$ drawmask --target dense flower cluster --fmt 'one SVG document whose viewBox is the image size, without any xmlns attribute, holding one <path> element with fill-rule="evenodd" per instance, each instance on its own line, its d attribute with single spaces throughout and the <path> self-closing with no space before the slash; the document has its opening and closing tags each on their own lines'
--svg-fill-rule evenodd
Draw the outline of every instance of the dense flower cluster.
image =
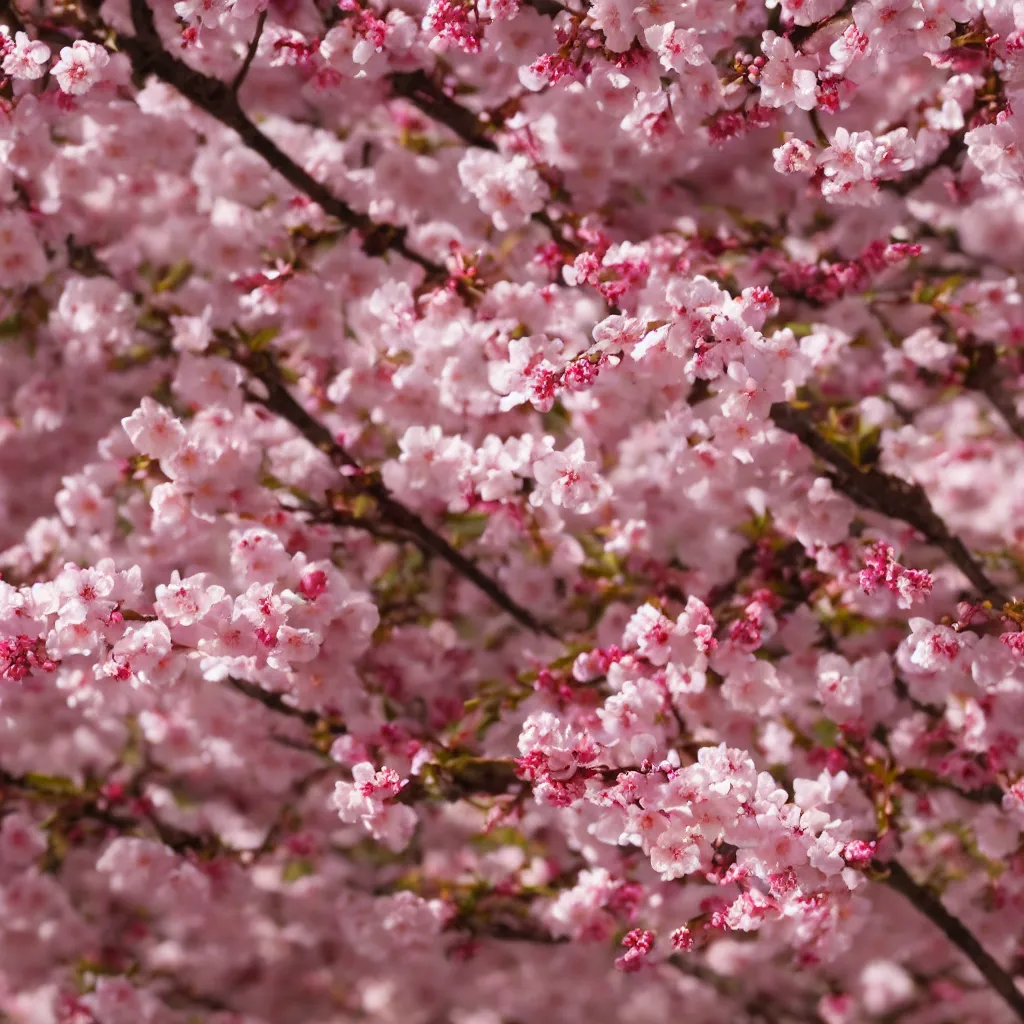
<svg viewBox="0 0 1024 1024">
<path fill-rule="evenodd" d="M 28 1024 L 513 1024 L 518 1021 L 773 1024 L 994 1024 L 1024 1020 L 1024 142 L 1024 3 L 1012 0 L 135 0 L 5 0 L 0 14 L 0 1020 Z"/>
</svg>

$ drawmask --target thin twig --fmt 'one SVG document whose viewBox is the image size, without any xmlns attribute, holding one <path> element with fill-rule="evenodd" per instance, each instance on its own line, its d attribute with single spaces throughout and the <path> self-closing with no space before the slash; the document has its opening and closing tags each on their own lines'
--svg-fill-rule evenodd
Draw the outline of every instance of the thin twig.
<svg viewBox="0 0 1024 1024">
<path fill-rule="evenodd" d="M 288 703 L 278 694 L 266 690 L 256 684 L 234 677 L 228 677 L 226 681 L 230 688 L 249 699 L 259 703 L 269 710 L 282 715 L 300 720 L 310 727 L 317 727 L 326 722 L 332 735 L 343 735 L 347 730 L 343 723 L 328 721 L 325 716 L 315 711 L 302 709 Z"/>
<path fill-rule="evenodd" d="M 16 31 L 26 32 L 26 25 L 20 13 L 10 0 L 0 0 L 0 12 L 12 28 Z"/>
<path fill-rule="evenodd" d="M 42 802 L 54 805 L 72 821 L 86 819 L 122 834 L 144 831 L 147 824 L 165 845 L 181 854 L 191 852 L 211 856 L 219 853 L 236 853 L 216 836 L 196 834 L 164 822 L 151 809 L 138 817 L 117 812 L 106 806 L 99 794 L 80 789 L 69 779 L 29 775 L 17 776 L 0 768 L 0 795 L 5 787 Z"/>
<path fill-rule="evenodd" d="M 534 9 L 539 13 L 548 17 L 553 18 L 562 13 L 575 13 L 568 7 L 557 0 L 523 0 L 526 4 Z"/>
<path fill-rule="evenodd" d="M 907 173 L 897 179 L 886 180 L 879 183 L 879 188 L 904 198 L 921 185 L 940 167 L 948 167 L 955 176 L 957 160 L 967 151 L 966 134 L 970 129 L 975 117 L 985 109 L 987 100 L 982 97 L 984 89 L 976 93 L 970 109 L 964 113 L 964 127 L 950 135 L 946 146 L 931 162 Z"/>
<path fill-rule="evenodd" d="M 1004 369 L 1000 367 L 996 345 L 980 342 L 971 334 L 961 345 L 961 351 L 969 358 L 969 365 L 964 375 L 963 382 L 965 387 L 984 395 L 1002 418 L 1008 427 L 1020 440 L 1024 441 L 1024 420 L 1017 411 L 1017 396 L 1007 387 Z M 902 335 L 886 314 L 873 305 L 868 307 L 894 346 L 898 346 Z M 952 330 L 952 325 L 943 317 L 936 314 L 937 321 L 947 328 Z M 919 368 L 918 373 L 923 375 L 924 371 Z M 930 383 L 932 378 L 925 376 Z"/>
<path fill-rule="evenodd" d="M 738 1002 L 749 1017 L 774 1024 L 781 1024 L 783 1019 L 788 1022 L 806 1022 L 810 1024 L 822 1024 L 822 1019 L 814 1009 L 795 1010 L 777 1005 L 775 1001 L 761 993 L 752 995 L 743 991 L 741 983 L 736 978 L 718 973 L 690 954 L 676 954 L 668 958 L 667 963 L 682 973 L 695 979 L 712 988 L 722 997 Z M 776 1012 L 783 1014 L 782 1018 L 776 1016 Z"/>
<path fill-rule="evenodd" d="M 795 48 L 799 49 L 827 27 L 834 25 L 851 16 L 854 5 L 853 0 L 847 0 L 840 9 L 825 19 L 806 25 L 797 26 L 789 30 L 786 34 L 788 39 Z"/>
<path fill-rule="evenodd" d="M 267 18 L 267 8 L 260 12 L 254 34 L 251 40 L 243 63 L 233 81 L 231 87 L 232 92 L 237 95 L 246 78 L 257 52 L 259 44 Z"/>
</svg>

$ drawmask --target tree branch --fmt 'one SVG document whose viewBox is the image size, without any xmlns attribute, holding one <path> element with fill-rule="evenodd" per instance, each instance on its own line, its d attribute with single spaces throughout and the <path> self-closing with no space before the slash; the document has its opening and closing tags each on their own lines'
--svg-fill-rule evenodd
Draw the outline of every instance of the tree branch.
<svg viewBox="0 0 1024 1024">
<path fill-rule="evenodd" d="M 953 534 L 934 510 L 923 488 L 888 475 L 874 468 L 860 468 L 818 431 L 809 416 L 786 403 L 777 403 L 771 407 L 770 417 L 777 427 L 797 437 L 815 454 L 831 467 L 830 478 L 835 486 L 857 504 L 887 517 L 901 519 L 923 534 L 929 542 L 941 549 L 970 581 L 983 597 L 1002 608 L 1010 600 L 991 579 L 959 538 Z"/>
<path fill-rule="evenodd" d="M 565 12 L 570 14 L 575 13 L 568 7 L 557 0 L 523 0 L 527 5 L 533 8 L 539 13 L 548 17 L 553 18 L 559 14 Z"/>
<path fill-rule="evenodd" d="M 498 152 L 498 146 L 475 113 L 449 97 L 421 68 L 413 72 L 397 72 L 388 76 L 394 93 L 411 103 L 428 118 L 447 127 L 468 145 L 494 152 Z M 551 235 L 555 242 L 568 252 L 577 255 L 582 251 L 579 245 L 568 239 L 561 227 L 545 211 L 532 214 L 531 220 L 545 228 Z"/>
<path fill-rule="evenodd" d="M 976 346 L 974 350 L 975 359 L 965 378 L 965 383 L 968 387 L 978 391 L 986 397 L 1018 439 L 1024 441 L 1024 420 L 1017 411 L 1017 398 L 1006 386 L 1004 374 L 998 363 L 998 359 L 995 347 L 989 344 Z"/>
<path fill-rule="evenodd" d="M 832 15 L 820 21 L 814 22 L 809 25 L 795 26 L 785 34 L 795 49 L 799 49 L 808 42 L 821 31 L 830 26 L 850 17 L 854 6 L 853 0 L 846 0 L 842 7 Z"/>
<path fill-rule="evenodd" d="M 0 12 L 12 28 L 16 31 L 26 32 L 26 25 L 21 15 L 11 0 L 0 0 Z"/>
<path fill-rule="evenodd" d="M 907 899 L 920 912 L 942 931 L 950 942 L 970 960 L 992 988 L 1014 1012 L 1019 1020 L 1024 1021 L 1024 994 L 1019 990 L 1012 977 L 991 957 L 971 931 L 957 918 L 949 912 L 938 897 L 928 889 L 918 884 L 897 861 L 877 865 L 879 871 L 885 873 L 884 883 Z"/>
<path fill-rule="evenodd" d="M 390 250 L 421 267 L 431 280 L 444 281 L 448 275 L 444 267 L 406 245 L 407 229 L 402 226 L 375 222 L 369 216 L 354 209 L 314 178 L 285 153 L 249 119 L 239 104 L 232 88 L 217 79 L 199 73 L 166 51 L 156 29 L 152 12 L 145 0 L 131 0 L 131 13 L 135 36 L 118 36 L 118 45 L 128 56 L 137 74 L 151 73 L 173 87 L 190 101 L 239 135 L 245 145 L 264 158 L 277 173 L 347 227 L 359 232 L 363 238 L 363 249 L 368 255 L 381 256 Z"/>
<path fill-rule="evenodd" d="M 226 681 L 230 688 L 251 700 L 258 702 L 272 712 L 299 720 L 311 727 L 316 727 L 326 722 L 332 735 L 343 735 L 348 731 L 343 723 L 331 721 L 325 716 L 315 711 L 302 709 L 287 703 L 280 695 L 264 689 L 256 684 L 234 677 L 228 677 Z"/>
<path fill-rule="evenodd" d="M 395 72 L 388 76 L 394 94 L 407 100 L 430 119 L 446 126 L 467 144 L 494 152 L 498 151 L 498 146 L 473 111 L 461 105 L 445 94 L 422 68 L 411 72 Z"/>
<path fill-rule="evenodd" d="M 238 853 L 222 843 L 218 836 L 192 833 L 162 821 L 154 812 L 150 811 L 138 817 L 113 811 L 104 805 L 99 795 L 81 789 L 70 779 L 29 774 L 22 776 L 11 774 L 0 767 L 0 797 L 8 789 L 42 802 L 56 806 L 72 822 L 86 818 L 123 835 L 143 830 L 147 824 L 165 845 L 183 855 L 190 852 L 211 856 L 221 853 Z"/>
<path fill-rule="evenodd" d="M 530 789 L 530 783 L 518 777 L 514 760 L 459 756 L 428 767 L 429 775 L 412 778 L 398 796 L 398 801 L 405 804 L 415 804 L 432 795 L 438 795 L 444 800 L 450 802 L 476 795 L 502 796 L 508 793 L 513 786 Z"/>
<path fill-rule="evenodd" d="M 233 94 L 237 95 L 246 78 L 257 52 L 259 43 L 267 20 L 267 8 L 260 12 L 255 30 L 243 62 L 231 85 L 231 90 Z"/>
<path fill-rule="evenodd" d="M 382 518 L 405 533 L 426 553 L 438 556 L 521 625 L 534 632 L 557 639 L 557 633 L 514 600 L 499 584 L 428 525 L 413 511 L 394 498 L 378 477 L 365 472 L 353 455 L 335 439 L 329 430 L 302 407 L 285 386 L 271 360 L 262 358 L 245 363 L 248 369 L 267 389 L 267 399 L 260 399 L 268 409 L 293 425 L 309 442 L 329 456 L 337 467 L 356 471 L 343 477 L 348 487 L 373 499 Z"/>
</svg>

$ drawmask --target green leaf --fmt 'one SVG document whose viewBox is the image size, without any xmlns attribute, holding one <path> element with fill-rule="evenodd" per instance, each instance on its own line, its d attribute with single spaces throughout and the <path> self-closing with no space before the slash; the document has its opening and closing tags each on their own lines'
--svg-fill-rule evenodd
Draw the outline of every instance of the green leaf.
<svg viewBox="0 0 1024 1024">
<path fill-rule="evenodd" d="M 70 796 L 79 794 L 79 788 L 71 779 L 60 776 L 54 776 L 36 773 L 30 773 L 25 775 L 23 780 L 26 786 L 37 792 L 58 796 Z"/>
<path fill-rule="evenodd" d="M 789 329 L 796 338 L 802 338 L 813 334 L 813 326 L 809 323 L 789 321 L 784 324 L 784 329 Z"/>
<path fill-rule="evenodd" d="M 839 733 L 839 729 L 836 723 L 828 719 L 822 719 L 815 723 L 811 730 L 812 734 L 822 747 L 829 748 L 833 748 L 838 745 Z"/>
<path fill-rule="evenodd" d="M 183 260 L 170 267 L 155 285 L 154 290 L 157 294 L 178 290 L 189 278 L 193 272 L 193 265 L 187 260 Z"/>
<path fill-rule="evenodd" d="M 570 424 L 571 419 L 570 415 L 560 401 L 556 400 L 552 408 L 547 412 L 542 415 L 542 419 L 544 430 L 550 433 L 560 433 Z"/>
<path fill-rule="evenodd" d="M 485 513 L 451 513 L 446 516 L 446 521 L 453 535 L 460 541 L 476 540 L 485 532 L 489 519 Z"/>
<path fill-rule="evenodd" d="M 309 876 L 313 874 L 314 868 L 311 862 L 305 859 L 297 859 L 287 862 L 282 870 L 282 881 L 289 884 Z"/>
<path fill-rule="evenodd" d="M 23 321 L 20 312 L 16 312 L 0 321 L 0 339 L 7 339 L 15 337 L 20 333 L 23 327 Z"/>
<path fill-rule="evenodd" d="M 368 517 L 375 511 L 377 503 L 373 497 L 364 493 L 356 496 L 352 502 L 351 507 L 352 514 L 355 519 L 360 519 Z"/>
<path fill-rule="evenodd" d="M 263 351 L 269 348 L 271 344 L 277 337 L 280 333 L 280 327 L 266 327 L 257 332 L 248 339 L 248 345 L 252 351 Z"/>
</svg>

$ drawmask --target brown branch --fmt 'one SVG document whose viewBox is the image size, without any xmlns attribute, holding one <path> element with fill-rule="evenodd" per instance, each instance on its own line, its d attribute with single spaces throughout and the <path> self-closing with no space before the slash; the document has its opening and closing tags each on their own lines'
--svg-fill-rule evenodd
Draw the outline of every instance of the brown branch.
<svg viewBox="0 0 1024 1024">
<path fill-rule="evenodd" d="M 408 535 L 424 553 L 439 557 L 524 627 L 534 632 L 557 639 L 556 632 L 515 601 L 499 584 L 428 525 L 413 511 L 394 498 L 378 476 L 366 473 L 352 454 L 338 442 L 327 428 L 302 407 L 285 386 L 277 369 L 268 358 L 248 359 L 245 365 L 267 390 L 267 397 L 259 400 L 271 411 L 292 424 L 309 442 L 329 456 L 337 467 L 355 471 L 344 478 L 350 488 L 373 499 L 382 518 Z"/>
<path fill-rule="evenodd" d="M 518 778 L 514 761 L 466 756 L 460 756 L 442 763 L 428 765 L 428 775 L 412 778 L 398 797 L 399 803 L 414 804 L 433 795 L 449 802 L 476 795 L 503 796 L 516 786 L 529 789 L 530 783 Z"/>
<path fill-rule="evenodd" d="M 426 72 L 421 69 L 413 72 L 397 72 L 390 75 L 389 80 L 395 94 L 407 100 L 428 118 L 447 127 L 466 144 L 493 152 L 498 152 L 498 146 L 477 115 L 448 96 L 430 77 Z M 563 249 L 575 255 L 582 251 L 579 245 L 567 238 L 561 226 L 547 212 L 539 212 L 532 215 L 531 220 L 545 228 Z"/>
<path fill-rule="evenodd" d="M 941 167 L 946 167 L 955 172 L 955 166 L 961 156 L 967 151 L 966 134 L 970 129 L 973 121 L 985 108 L 987 101 L 983 96 L 983 89 L 976 93 L 971 108 L 964 113 L 964 127 L 950 136 L 946 146 L 930 163 L 911 171 L 897 179 L 883 181 L 879 183 L 879 187 L 903 198 L 925 182 L 932 173 Z"/>
<path fill-rule="evenodd" d="M 20 13 L 10 0 L 0 0 L 0 13 L 15 31 L 27 32 L 25 23 Z"/>
<path fill-rule="evenodd" d="M 259 43 L 262 36 L 267 18 L 267 8 L 260 12 L 255 30 L 243 62 L 231 85 L 231 92 L 237 95 L 246 78 L 257 52 Z"/>
<path fill-rule="evenodd" d="M 1024 1022 L 1024 993 L 1019 991 L 1011 976 L 989 954 L 970 930 L 944 906 L 939 897 L 928 888 L 916 882 L 899 862 L 894 861 L 873 861 L 870 866 L 869 878 L 898 892 L 935 925 L 975 966 L 989 985 L 1010 1007 L 1020 1020 Z M 859 789 L 870 802 L 874 802 L 871 793 L 864 785 L 864 780 L 855 773 L 854 778 Z M 786 780 L 786 785 L 792 792 L 792 782 Z"/>
<path fill-rule="evenodd" d="M 562 12 L 573 13 L 570 8 L 559 2 L 559 0 L 524 0 L 527 6 L 531 7 L 539 13 L 548 17 L 553 18 Z"/>
<path fill-rule="evenodd" d="M 221 853 L 233 854 L 238 852 L 225 845 L 217 836 L 196 834 L 164 822 L 152 810 L 138 816 L 118 813 L 106 806 L 100 794 L 81 789 L 70 779 L 29 774 L 22 776 L 14 775 L 0 768 L 0 796 L 5 790 L 12 790 L 32 799 L 54 805 L 67 816 L 69 824 L 86 819 L 123 834 L 145 831 L 146 824 L 155 832 L 160 841 L 179 854 L 194 853 L 211 857 Z"/>
<path fill-rule="evenodd" d="M 335 767 L 328 763 L 319 766 L 295 782 L 290 789 L 290 800 L 280 808 L 259 847 L 241 849 L 227 845 L 217 834 L 192 832 L 164 821 L 147 808 L 140 788 L 141 778 L 134 779 L 129 791 L 136 799 L 136 813 L 123 813 L 108 807 L 101 794 L 90 788 L 81 788 L 71 779 L 28 774 L 23 776 L 10 773 L 0 767 L 0 807 L 7 790 L 31 799 L 55 806 L 70 824 L 86 819 L 123 835 L 143 833 L 150 829 L 162 843 L 180 855 L 192 854 L 207 858 L 224 855 L 235 858 L 263 857 L 272 852 L 294 801 L 306 793 L 312 784 L 324 777 Z M 514 761 L 461 756 L 441 765 L 428 765 L 429 776 L 412 778 L 399 797 L 400 802 L 410 805 L 432 799 L 451 803 L 475 795 L 504 795 L 514 786 L 529 787 L 529 783 L 517 778 Z"/>
<path fill-rule="evenodd" d="M 299 507 L 308 514 L 307 521 L 312 524 L 324 524 L 339 527 L 345 527 L 368 533 L 382 541 L 399 545 L 409 542 L 412 538 L 393 527 L 362 517 L 344 509 L 309 502 L 305 502 Z M 289 508 L 282 504 L 281 508 Z"/>
<path fill-rule="evenodd" d="M 1024 441 L 1024 420 L 1017 411 L 1017 397 L 1007 388 L 1004 374 L 999 365 L 995 345 L 985 344 L 974 347 L 972 365 L 965 377 L 965 386 L 983 393 L 1018 439 Z"/>
<path fill-rule="evenodd" d="M 421 267 L 431 280 L 444 281 L 448 275 L 444 267 L 407 246 L 406 227 L 373 221 L 367 214 L 356 211 L 300 166 L 285 153 L 249 119 L 241 107 L 232 88 L 219 80 L 197 72 L 165 50 L 156 28 L 151 10 L 145 0 L 131 0 L 131 13 L 135 36 L 118 36 L 118 45 L 128 56 L 136 73 L 154 75 L 174 88 L 198 107 L 238 134 L 246 146 L 264 158 L 278 174 L 348 228 L 358 231 L 363 239 L 363 249 L 368 255 L 381 256 L 389 250 Z"/>
<path fill-rule="evenodd" d="M 722 997 L 739 1003 L 748 1016 L 776 1024 L 782 1021 L 812 1024 L 822 1024 L 822 1019 L 814 1009 L 810 1007 L 799 1010 L 781 1006 L 770 996 L 763 993 L 750 994 L 743 991 L 741 983 L 734 977 L 718 973 L 690 954 L 673 954 L 666 962 L 682 973 L 697 980 L 713 989 Z M 776 1013 L 783 1015 L 777 1018 Z"/>
<path fill-rule="evenodd" d="M 965 130 L 951 136 L 946 147 L 933 161 L 898 178 L 879 182 L 879 188 L 904 197 L 923 184 L 932 173 L 942 167 L 947 167 L 953 170 L 958 159 L 966 151 Z"/>
<path fill-rule="evenodd" d="M 771 418 L 777 427 L 797 437 L 816 455 L 831 467 L 829 475 L 835 487 L 857 504 L 887 517 L 899 519 L 914 527 L 932 544 L 941 549 L 970 581 L 983 597 L 1002 608 L 1010 600 L 989 577 L 961 540 L 951 532 L 944 522 L 935 512 L 923 488 L 917 484 L 911 484 L 875 469 L 859 467 L 820 433 L 808 415 L 786 403 L 777 403 L 771 407 Z"/>
<path fill-rule="evenodd" d="M 1024 1021 L 1024 994 L 1018 988 L 1010 974 L 995 961 L 974 935 L 959 919 L 949 912 L 938 897 L 930 890 L 914 881 L 900 863 L 894 861 L 876 865 L 877 870 L 884 875 L 884 883 L 903 896 L 922 914 L 941 930 L 948 940 L 962 952 L 974 965 L 989 985 L 1006 1003 L 1013 1011 L 1019 1020 Z"/>
<path fill-rule="evenodd" d="M 259 703 L 272 712 L 299 720 L 314 728 L 326 724 L 332 736 L 343 735 L 348 731 L 343 723 L 329 720 L 323 715 L 315 711 L 302 709 L 288 703 L 278 694 L 266 690 L 256 684 L 234 677 L 228 677 L 226 681 L 230 688 L 249 699 Z"/>
<path fill-rule="evenodd" d="M 842 7 L 833 14 L 821 21 L 815 22 L 809 25 L 797 26 L 789 30 L 786 35 L 794 48 L 799 49 L 808 42 L 821 31 L 851 16 L 854 5 L 853 0 L 846 0 Z M 781 12 L 781 6 L 774 9 Z"/>
<path fill-rule="evenodd" d="M 446 126 L 467 144 L 492 151 L 497 151 L 497 145 L 475 113 L 446 95 L 423 69 L 410 72 L 394 72 L 388 78 L 394 94 L 407 100 L 430 119 Z"/>
</svg>

